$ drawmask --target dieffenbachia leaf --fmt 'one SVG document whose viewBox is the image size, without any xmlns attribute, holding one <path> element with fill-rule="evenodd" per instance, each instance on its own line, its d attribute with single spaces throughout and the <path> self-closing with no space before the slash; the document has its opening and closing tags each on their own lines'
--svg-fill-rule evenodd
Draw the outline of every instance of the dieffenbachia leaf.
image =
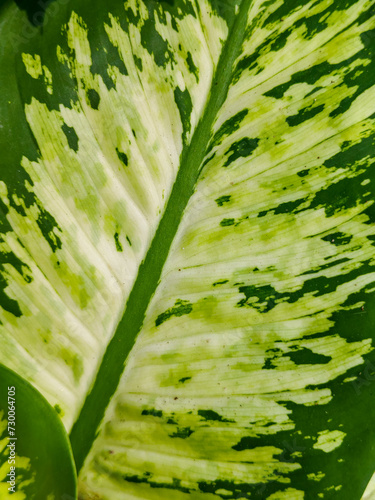
<svg viewBox="0 0 375 500">
<path fill-rule="evenodd" d="M 52 408 L 44 398 L 26 381 L 10 370 L 0 364 L 0 498 L 18 500 L 74 500 L 76 496 L 76 478 L 73 457 L 68 437 L 56 410 Z"/>
<path fill-rule="evenodd" d="M 375 4 L 375 0 L 279 0 L 271 1 L 113 0 L 109 3 L 54 1 L 41 17 L 29 8 L 28 18 L 40 27 L 31 28 L 24 13 L 10 3 L 3 7 L 0 29 L 5 43 L 1 58 L 0 144 L 4 153 L 0 167 L 1 230 L 0 333 L 3 345 L 0 361 L 30 380 L 54 406 L 58 404 L 71 441 L 78 469 L 81 498 L 120 499 L 312 499 L 321 498 L 360 499 L 375 467 L 374 403 L 375 356 L 373 346 L 374 302 Z"/>
</svg>

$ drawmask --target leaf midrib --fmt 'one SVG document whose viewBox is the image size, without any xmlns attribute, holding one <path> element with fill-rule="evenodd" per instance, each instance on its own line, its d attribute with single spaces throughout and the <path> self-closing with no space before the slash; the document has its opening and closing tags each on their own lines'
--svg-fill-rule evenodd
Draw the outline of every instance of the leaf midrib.
<svg viewBox="0 0 375 500">
<path fill-rule="evenodd" d="M 78 474 L 96 437 L 99 426 L 110 400 L 117 388 L 127 357 L 135 342 L 136 337 L 142 326 L 147 308 L 159 282 L 162 270 L 181 220 L 185 208 L 192 194 L 200 172 L 200 168 L 210 142 L 212 127 L 216 117 L 226 98 L 232 77 L 234 63 L 239 55 L 245 35 L 248 13 L 252 0 L 243 0 L 222 51 L 213 79 L 205 109 L 189 144 L 182 150 L 180 167 L 163 216 L 144 261 L 141 265 L 133 288 L 129 296 L 123 316 L 112 339 L 108 345 L 94 383 L 86 399 L 79 416 L 72 429 L 70 436 L 71 444 Z"/>
</svg>

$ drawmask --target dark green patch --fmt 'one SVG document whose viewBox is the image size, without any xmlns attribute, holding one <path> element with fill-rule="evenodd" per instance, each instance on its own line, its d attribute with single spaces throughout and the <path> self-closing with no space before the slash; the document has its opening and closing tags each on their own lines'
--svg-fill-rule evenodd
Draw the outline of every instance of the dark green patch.
<svg viewBox="0 0 375 500">
<path fill-rule="evenodd" d="M 204 167 L 212 160 L 213 160 L 216 155 L 216 153 L 214 153 L 212 154 L 206 158 L 202 164 L 201 170 L 203 170 Z"/>
<path fill-rule="evenodd" d="M 178 428 L 177 431 L 171 434 L 169 434 L 169 437 L 174 438 L 176 438 L 187 439 L 194 431 L 190 429 L 192 428 L 187 427 L 183 428 Z"/>
<path fill-rule="evenodd" d="M 197 84 L 199 80 L 199 70 L 194 63 L 192 56 L 193 55 L 189 52 L 188 51 L 186 60 L 189 70 L 196 78 Z"/>
<path fill-rule="evenodd" d="M 244 483 L 234 480 L 223 480 L 219 479 L 214 481 L 202 481 L 198 482 L 199 490 L 204 493 L 216 495 L 214 496 L 225 499 L 258 499 L 262 500 L 268 498 L 274 493 L 278 493 L 287 489 L 289 485 L 287 484 L 276 481 L 270 481 L 267 483 Z M 222 495 L 215 493 L 219 490 L 225 490 L 231 493 Z"/>
<path fill-rule="evenodd" d="M 364 172 L 356 177 L 350 178 L 345 178 L 334 184 L 329 185 L 326 189 L 322 189 L 316 193 L 308 208 L 309 209 L 315 209 L 319 207 L 324 207 L 325 213 L 327 217 L 330 217 L 341 211 L 347 210 L 364 204 L 375 198 L 374 197 L 374 188 L 371 183 L 362 187 L 362 182 L 367 179 L 369 172 Z"/>
<path fill-rule="evenodd" d="M 353 236 L 351 235 L 340 232 L 336 232 L 326 236 L 321 239 L 324 241 L 326 241 L 335 245 L 335 246 L 339 246 L 349 244 L 352 239 Z"/>
<path fill-rule="evenodd" d="M 305 82 L 313 86 L 323 75 L 334 74 L 346 67 L 345 74 L 343 80 L 344 85 L 355 88 L 352 95 L 344 97 L 335 108 L 330 112 L 329 117 L 334 118 L 349 110 L 352 103 L 372 85 L 372 80 L 366 76 L 375 70 L 375 44 L 366 44 L 365 41 L 363 50 L 347 59 L 336 64 L 331 64 L 326 61 L 302 71 L 295 73 L 287 83 L 278 86 L 268 91 L 265 95 L 278 99 L 282 98 L 289 88 L 295 84 Z M 296 119 L 296 125 L 300 118 L 307 119 L 307 116 L 302 116 Z M 358 66 L 359 57 L 362 57 L 363 63 Z M 313 112 L 313 108 L 307 108 L 306 113 Z"/>
<path fill-rule="evenodd" d="M 34 27 L 43 26 L 45 20 L 46 10 L 50 4 L 51 4 L 55 1 L 58 5 L 58 1 L 55 0 L 13 0 L 21 10 L 26 10 L 28 20 Z"/>
<path fill-rule="evenodd" d="M 290 80 L 267 91 L 264 95 L 268 97 L 272 97 L 276 99 L 281 99 L 284 95 L 293 85 L 301 83 L 306 83 L 310 85 L 314 85 L 321 77 L 325 75 L 330 74 L 334 71 L 334 66 L 329 63 L 325 61 L 310 67 L 308 69 L 297 72 L 292 75 Z"/>
<path fill-rule="evenodd" d="M 179 30 L 178 27 L 176 20 L 176 19 L 173 15 L 171 19 L 171 23 L 172 29 L 173 29 L 178 33 Z M 163 0 L 166 1 L 171 5 L 174 6 L 174 0 L 168 1 L 170 0 Z"/>
<path fill-rule="evenodd" d="M 155 325 L 158 326 L 169 319 L 174 316 L 179 317 L 183 315 L 189 314 L 193 310 L 193 306 L 189 301 L 178 299 L 173 307 L 164 312 L 158 316 L 155 322 Z"/>
<path fill-rule="evenodd" d="M 161 67 L 165 67 L 166 64 L 172 57 L 168 42 L 162 38 L 162 37 L 156 29 L 155 25 L 154 12 L 153 10 L 149 9 L 149 13 L 151 17 L 145 21 L 141 29 L 141 43 L 144 48 L 153 56 L 156 64 Z"/>
<path fill-rule="evenodd" d="M 115 242 L 116 246 L 116 250 L 119 252 L 122 252 L 123 250 L 123 248 L 120 241 L 119 240 L 119 234 L 117 231 L 114 235 Z"/>
<path fill-rule="evenodd" d="M 196 13 L 194 9 L 193 4 L 188 0 L 167 0 L 157 1 L 153 0 L 148 2 L 147 5 L 149 9 L 149 14 L 150 16 L 151 5 L 155 11 L 161 24 L 167 26 L 170 19 L 171 23 L 176 31 L 178 31 L 177 19 L 181 20 L 182 19 L 189 15 L 196 18 Z M 171 17 L 168 19 L 167 14 Z"/>
<path fill-rule="evenodd" d="M 296 351 L 287 353 L 285 353 L 285 356 L 290 358 L 294 363 L 298 365 L 307 364 L 325 364 L 329 363 L 332 359 L 330 356 L 326 356 L 318 353 L 316 353 L 307 348 L 303 347 L 299 347 Z"/>
<path fill-rule="evenodd" d="M 60 406 L 61 405 L 55 404 L 54 407 L 55 410 L 59 415 L 62 414 L 62 410 Z"/>
<path fill-rule="evenodd" d="M 373 272 L 373 269 L 366 260 L 359 268 L 353 270 L 348 273 L 331 277 L 321 276 L 306 280 L 300 289 L 295 291 L 279 293 L 271 285 L 257 286 L 253 285 L 240 287 L 239 291 L 245 295 L 245 298 L 241 300 L 237 303 L 237 307 L 251 307 L 258 310 L 259 312 L 266 313 L 274 308 L 279 303 L 283 302 L 294 303 L 306 294 L 310 294 L 317 297 L 334 292 L 338 286 L 356 279 L 361 275 Z"/>
<path fill-rule="evenodd" d="M 191 128 L 191 124 L 190 119 L 193 105 L 192 104 L 191 97 L 189 92 L 186 88 L 183 92 L 179 87 L 175 87 L 174 94 L 175 101 L 179 110 L 180 115 L 183 128 L 183 141 L 186 145 L 187 140 L 187 136 L 190 132 Z"/>
<path fill-rule="evenodd" d="M 236 8 L 241 4 L 241 0 L 233 0 L 229 1 L 217 0 L 208 0 L 211 7 L 221 18 L 225 20 L 229 28 L 231 27 L 235 19 L 236 13 Z"/>
<path fill-rule="evenodd" d="M 338 107 L 331 112 L 330 111 L 329 117 L 334 118 L 346 112 L 350 107 L 353 101 L 353 98 L 348 96 L 349 97 L 345 97 L 340 103 Z"/>
<path fill-rule="evenodd" d="M 143 70 L 143 66 L 142 59 L 138 57 L 134 54 L 133 55 L 135 65 L 139 70 L 141 73 Z"/>
<path fill-rule="evenodd" d="M 228 283 L 228 280 L 219 280 L 221 281 L 214 282 L 212 286 L 216 286 Z"/>
<path fill-rule="evenodd" d="M 233 218 L 226 218 L 228 219 L 224 219 L 220 222 L 220 226 L 224 227 L 229 226 L 230 226 L 234 225 L 235 221 Z"/>
<path fill-rule="evenodd" d="M 189 380 L 191 380 L 192 377 L 188 376 L 190 377 L 184 377 L 180 379 L 179 380 L 180 383 L 183 383 Z"/>
<path fill-rule="evenodd" d="M 343 79 L 343 83 L 348 87 L 352 87 L 354 91 L 351 96 L 344 97 L 337 107 L 328 115 L 333 118 L 346 112 L 357 98 L 373 85 L 372 79 L 368 77 L 369 74 L 373 74 L 375 70 L 375 44 L 373 43 L 365 45 L 365 35 L 362 34 L 361 37 L 364 47 L 360 54 L 356 54 L 342 63 L 348 68 Z M 355 62 L 356 63 L 353 67 L 349 69 L 350 64 Z"/>
<path fill-rule="evenodd" d="M 235 115 L 222 124 L 219 129 L 215 134 L 208 148 L 208 152 L 214 147 L 220 144 L 225 136 L 231 135 L 234 132 L 240 128 L 242 122 L 249 112 L 248 108 L 243 110 L 239 112 Z"/>
<path fill-rule="evenodd" d="M 226 203 L 228 203 L 231 199 L 231 195 L 225 195 L 220 197 L 216 199 L 215 198 L 215 203 L 216 202 L 218 206 L 222 206 Z"/>
<path fill-rule="evenodd" d="M 341 146 L 341 151 L 325 161 L 323 165 L 328 168 L 333 169 L 353 169 L 359 159 L 368 155 L 374 156 L 375 152 L 375 139 L 374 135 L 362 138 L 360 142 L 356 143 L 352 143 L 344 142 Z"/>
<path fill-rule="evenodd" d="M 122 476 L 123 480 L 133 483 L 144 483 L 152 488 L 177 490 L 186 493 L 190 493 L 191 489 L 181 486 L 181 480 L 179 479 L 173 478 L 171 483 L 167 483 L 151 481 L 150 477 L 153 475 L 147 471 L 143 476 L 128 476 L 126 475 Z"/>
<path fill-rule="evenodd" d="M 148 416 L 152 416 L 161 418 L 163 416 L 163 412 L 161 410 L 151 409 L 150 410 L 144 409 L 141 414 L 141 415 Z"/>
<path fill-rule="evenodd" d="M 16 317 L 21 317 L 22 313 L 17 301 L 11 298 L 7 295 L 5 291 L 8 287 L 8 283 L 5 277 L 0 274 L 0 300 L 1 308 Z M 3 266 L 0 267 L 3 269 Z"/>
<path fill-rule="evenodd" d="M 326 105 L 322 104 L 320 105 L 315 107 L 313 106 L 309 106 L 300 110 L 296 115 L 294 115 L 287 117 L 286 121 L 290 127 L 294 127 L 299 125 L 304 122 L 311 119 L 320 113 L 324 110 L 325 106 Z"/>
<path fill-rule="evenodd" d="M 276 358 L 274 357 L 270 358 L 266 358 L 264 365 L 263 364 L 262 369 L 268 370 L 277 368 L 275 367 L 277 366 L 272 363 L 272 360 Z"/>
<path fill-rule="evenodd" d="M 100 102 L 100 97 L 98 93 L 95 89 L 88 89 L 87 92 L 87 96 L 89 104 L 92 109 L 97 110 L 99 106 Z"/>
<path fill-rule="evenodd" d="M 221 415 L 216 412 L 212 410 L 198 410 L 198 415 L 201 416 L 204 420 L 209 421 L 217 421 L 225 423 L 233 423 L 236 421 L 232 420 L 223 418 Z"/>
<path fill-rule="evenodd" d="M 323 270 L 331 268 L 335 266 L 349 261 L 349 258 L 345 257 L 340 259 L 334 260 L 332 262 L 325 264 L 324 265 L 315 267 L 307 271 L 303 272 L 300 276 L 312 274 L 319 272 Z"/>
<path fill-rule="evenodd" d="M 328 4 L 326 8 L 321 10 L 316 14 L 307 16 L 303 16 L 294 23 L 292 29 L 295 30 L 303 26 L 304 30 L 303 37 L 308 40 L 315 36 L 318 33 L 327 28 L 327 24 L 324 19 L 325 14 L 327 15 L 334 10 L 338 9 L 336 2 L 334 5 Z M 266 26 L 275 23 L 279 23 L 296 11 L 299 8 L 306 5 L 306 0 L 286 0 L 276 9 L 272 13 L 266 20 L 265 24 Z"/>
<path fill-rule="evenodd" d="M 38 202 L 39 213 L 37 221 L 38 226 L 42 232 L 43 236 L 48 243 L 52 251 L 55 253 L 57 250 L 62 248 L 62 242 L 57 234 L 62 232 L 56 221 L 52 215 L 41 207 Z"/>
<path fill-rule="evenodd" d="M 361 34 L 361 38 L 365 46 L 367 46 L 370 44 L 374 43 L 375 37 L 375 30 L 373 29 L 371 29 Z"/>
<path fill-rule="evenodd" d="M 239 287 L 239 292 L 244 294 L 245 298 L 240 300 L 237 304 L 238 307 L 250 306 L 262 312 L 267 312 L 273 309 L 277 305 L 276 300 L 281 297 L 288 296 L 290 294 L 279 294 L 272 286 L 268 285 L 260 286 L 251 285 L 249 286 L 243 286 Z"/>
<path fill-rule="evenodd" d="M 74 151 L 77 152 L 79 148 L 79 139 L 74 128 L 69 126 L 64 123 L 61 128 L 65 135 L 67 139 L 69 147 Z"/>
<path fill-rule="evenodd" d="M 258 46 L 254 52 L 240 59 L 234 71 L 233 77 L 233 81 L 237 82 L 244 70 L 250 71 L 254 71 L 255 74 L 259 74 L 264 68 L 259 64 L 259 58 L 273 52 L 276 58 L 278 52 L 285 46 L 290 36 L 302 27 L 305 39 L 310 39 L 319 32 L 325 29 L 327 26 L 320 12 L 314 15 L 304 16 L 296 20 L 292 26 L 283 25 L 284 18 L 289 17 L 300 3 L 298 0 L 292 5 L 291 1 L 285 2 L 268 17 L 262 19 L 261 15 L 254 19 L 252 25 L 249 29 L 248 37 L 251 37 L 251 30 L 254 29 L 255 23 L 259 26 L 271 24 L 275 23 L 279 27 L 276 31 L 273 25 L 268 37 Z M 263 2 L 263 9 L 267 4 L 269 2 Z M 285 13 L 281 16 L 280 14 L 281 10 Z M 303 5 L 306 2 L 302 0 Z"/>
<path fill-rule="evenodd" d="M 88 37 L 91 49 L 92 59 L 92 63 L 90 70 L 93 76 L 98 75 L 104 82 L 108 90 L 116 88 L 117 79 L 115 75 L 109 74 L 108 67 L 112 67 L 117 68 L 120 74 L 127 76 L 128 72 L 126 67 L 120 55 L 119 47 L 112 44 L 105 29 L 104 23 L 98 23 L 97 19 L 103 18 L 104 19 L 108 17 L 108 11 L 104 3 L 100 7 L 97 3 L 91 2 L 90 6 L 91 10 L 91 24 L 86 14 L 84 17 L 88 24 Z M 111 12 L 114 17 L 119 20 L 122 26 L 129 20 L 129 13 L 124 12 L 124 7 L 123 5 L 121 15 L 117 15 L 120 9 L 115 4 L 111 4 Z M 131 8 L 127 11 L 132 13 Z"/>
<path fill-rule="evenodd" d="M 297 174 L 298 176 L 303 178 L 304 177 L 308 175 L 309 173 L 309 169 L 307 169 L 297 172 Z"/>
<path fill-rule="evenodd" d="M 303 199 L 298 199 L 294 201 L 287 202 L 279 204 L 277 207 L 272 208 L 268 210 L 259 212 L 258 216 L 256 217 L 263 217 L 267 215 L 268 213 L 272 213 L 275 215 L 291 213 L 299 211 L 297 209 L 306 202 L 306 198 L 301 198 Z"/>
<path fill-rule="evenodd" d="M 244 138 L 232 144 L 230 148 L 226 151 L 226 155 L 230 155 L 224 165 L 224 168 L 228 166 L 237 159 L 241 157 L 247 157 L 251 155 L 253 151 L 257 148 L 259 142 L 258 138 L 254 139 L 250 138 Z"/>
<path fill-rule="evenodd" d="M 12 252 L 0 251 L 0 271 L 3 273 L 5 270 L 4 264 L 12 266 L 23 279 L 27 283 L 31 283 L 33 280 L 30 268 L 24 263 Z M 6 274 L 4 276 L 4 287 L 7 287 Z M 3 239 L 0 235 L 0 243 L 4 243 Z M 16 241 L 20 242 L 19 240 Z"/>
<path fill-rule="evenodd" d="M 167 423 L 168 424 L 173 425 L 177 425 L 177 422 L 171 418 L 168 418 Z"/>
<path fill-rule="evenodd" d="M 128 156 L 123 152 L 121 152 L 116 146 L 116 152 L 119 159 L 125 166 L 128 166 Z"/>
<path fill-rule="evenodd" d="M 128 242 L 130 247 L 131 245 L 132 247 L 132 243 L 129 237 L 126 235 L 126 239 Z"/>
<path fill-rule="evenodd" d="M 299 207 L 306 202 L 306 198 L 301 198 L 303 199 L 298 199 L 293 201 L 282 203 L 276 207 L 273 211 L 275 215 L 289 213 L 296 212 Z"/>
</svg>

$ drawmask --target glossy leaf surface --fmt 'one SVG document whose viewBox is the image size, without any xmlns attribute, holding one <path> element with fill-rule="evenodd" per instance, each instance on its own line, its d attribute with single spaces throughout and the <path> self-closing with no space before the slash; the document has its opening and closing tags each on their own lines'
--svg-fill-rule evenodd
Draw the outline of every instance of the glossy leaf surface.
<svg viewBox="0 0 375 500">
<path fill-rule="evenodd" d="M 0 365 L 0 499 L 33 500 L 45 499 L 50 500 L 74 500 L 76 496 L 76 484 L 75 467 L 68 437 L 58 415 L 58 408 L 53 409 L 43 397 L 29 384 L 15 373 Z"/>
</svg>

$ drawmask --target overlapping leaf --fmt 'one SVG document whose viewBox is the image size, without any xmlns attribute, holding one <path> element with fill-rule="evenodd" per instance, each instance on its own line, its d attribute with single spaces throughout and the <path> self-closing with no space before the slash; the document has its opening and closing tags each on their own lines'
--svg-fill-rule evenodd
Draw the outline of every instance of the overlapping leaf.
<svg viewBox="0 0 375 500">
<path fill-rule="evenodd" d="M 34 500 L 44 499 L 49 500 L 74 500 L 76 496 L 76 479 L 74 462 L 67 434 L 56 412 L 41 395 L 24 380 L 15 373 L 0 365 L 0 495 L 1 499 Z"/>
</svg>

